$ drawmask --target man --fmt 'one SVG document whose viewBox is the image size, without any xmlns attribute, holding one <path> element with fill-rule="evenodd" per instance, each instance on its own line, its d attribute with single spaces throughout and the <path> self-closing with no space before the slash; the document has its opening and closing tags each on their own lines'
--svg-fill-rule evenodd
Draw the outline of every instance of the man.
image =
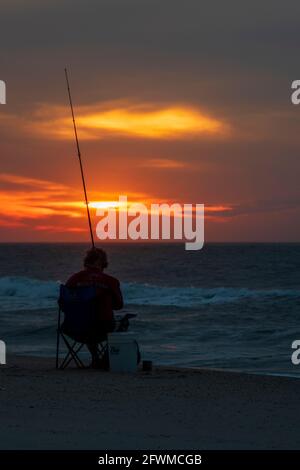
<svg viewBox="0 0 300 470">
<path fill-rule="evenodd" d="M 68 287 L 87 286 L 94 285 L 97 289 L 99 300 L 99 326 L 104 334 L 105 334 L 114 330 L 116 324 L 113 311 L 118 310 L 123 308 L 123 299 L 119 281 L 115 278 L 102 272 L 108 265 L 107 256 L 104 250 L 95 247 L 89 250 L 88 250 L 84 259 L 84 269 L 75 274 L 70 277 L 66 284 Z M 92 367 L 103 367 L 103 361 L 99 360 L 97 352 L 97 344 L 87 344 L 92 356 Z"/>
</svg>

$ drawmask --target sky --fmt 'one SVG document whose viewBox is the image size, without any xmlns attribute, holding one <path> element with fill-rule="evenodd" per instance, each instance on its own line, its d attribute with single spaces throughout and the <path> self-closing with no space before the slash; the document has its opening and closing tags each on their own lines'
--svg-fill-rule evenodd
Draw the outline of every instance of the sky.
<svg viewBox="0 0 300 470">
<path fill-rule="evenodd" d="M 2 0 L 0 20 L 0 79 L 7 83 L 7 104 L 0 106 L 0 241 L 84 241 L 89 237 L 64 73 L 64 68 L 68 67 L 94 228 L 97 222 L 96 209 L 98 202 L 118 200 L 119 195 L 127 195 L 130 201 L 148 204 L 157 202 L 205 204 L 205 241 L 300 242 L 300 187 L 299 182 L 300 108 L 291 103 L 291 82 L 300 78 L 298 45 L 300 41 L 300 4 L 296 1 L 211 1 L 186 0 L 42 0 Z"/>
</svg>

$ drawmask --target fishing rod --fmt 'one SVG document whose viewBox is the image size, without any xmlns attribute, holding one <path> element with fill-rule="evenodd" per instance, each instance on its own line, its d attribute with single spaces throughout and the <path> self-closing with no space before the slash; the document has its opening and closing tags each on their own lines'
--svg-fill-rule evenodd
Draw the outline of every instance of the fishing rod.
<svg viewBox="0 0 300 470">
<path fill-rule="evenodd" d="M 89 207 L 89 202 L 88 202 L 86 186 L 81 156 L 76 125 L 71 94 L 69 82 L 68 77 L 67 69 L 65 67 L 65 74 L 68 92 L 69 100 L 71 111 L 73 123 L 75 137 L 79 162 L 83 187 L 87 212 L 88 220 L 89 227 L 92 245 L 93 249 L 95 246 L 93 234 L 90 214 Z"/>
</svg>

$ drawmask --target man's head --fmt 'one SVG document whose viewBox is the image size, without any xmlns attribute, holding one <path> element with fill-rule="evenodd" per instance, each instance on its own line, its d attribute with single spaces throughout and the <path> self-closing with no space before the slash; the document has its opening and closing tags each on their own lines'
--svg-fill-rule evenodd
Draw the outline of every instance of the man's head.
<svg viewBox="0 0 300 470">
<path fill-rule="evenodd" d="M 94 247 L 94 248 L 88 250 L 85 256 L 84 261 L 84 267 L 89 268 L 97 268 L 102 270 L 106 268 L 108 265 L 107 256 L 105 251 L 99 248 Z"/>
</svg>

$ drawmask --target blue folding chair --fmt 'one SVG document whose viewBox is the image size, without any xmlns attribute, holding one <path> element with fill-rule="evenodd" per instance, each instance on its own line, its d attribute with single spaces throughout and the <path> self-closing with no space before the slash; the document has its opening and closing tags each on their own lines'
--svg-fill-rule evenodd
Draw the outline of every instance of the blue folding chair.
<svg viewBox="0 0 300 470">
<path fill-rule="evenodd" d="M 86 367 L 78 354 L 86 344 L 97 344 L 97 353 L 100 360 L 107 352 L 107 332 L 105 328 L 101 332 L 101 322 L 99 322 L 100 311 L 99 298 L 97 294 L 97 288 L 92 286 L 68 287 L 61 284 L 60 289 L 57 334 L 56 361 L 56 369 L 65 369 L 73 360 L 78 368 L 84 368 Z M 67 353 L 61 363 L 59 363 L 60 337 L 62 339 L 67 349 Z M 61 323 L 62 315 L 63 312 L 64 318 Z"/>
</svg>

